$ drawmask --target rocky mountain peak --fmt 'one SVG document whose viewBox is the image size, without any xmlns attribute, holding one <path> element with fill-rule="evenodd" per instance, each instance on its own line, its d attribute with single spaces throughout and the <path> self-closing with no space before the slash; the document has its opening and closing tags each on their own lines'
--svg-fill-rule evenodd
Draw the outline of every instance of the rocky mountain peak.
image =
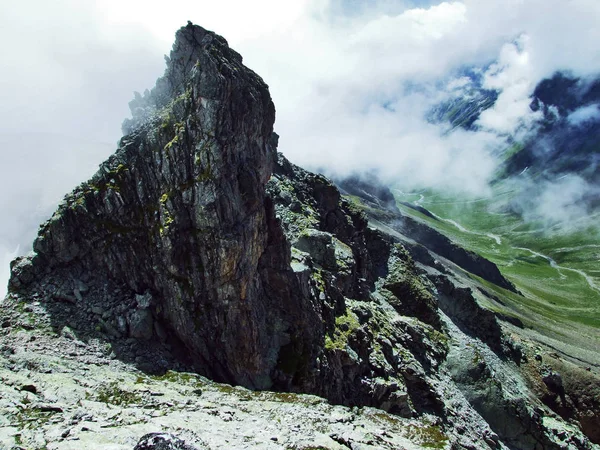
<svg viewBox="0 0 600 450">
<path fill-rule="evenodd" d="M 553 396 L 537 375 L 548 368 L 526 358 L 526 342 L 517 336 L 522 325 L 515 317 L 508 325 L 483 305 L 502 300 L 489 292 L 490 284 L 516 292 L 494 264 L 459 247 L 421 223 L 402 218 L 390 192 L 355 180 L 345 187 L 356 195 L 344 197 L 326 177 L 299 168 L 277 153 L 277 135 L 273 133 L 275 111 L 267 86 L 219 36 L 190 23 L 178 31 L 165 73 L 152 90 L 135 96 L 119 147 L 94 176 L 67 195 L 52 217 L 40 227 L 32 256 L 17 258 L 11 265 L 10 292 L 0 309 L 1 336 L 0 369 L 4 378 L 14 369 L 32 359 L 28 352 L 45 355 L 39 361 L 61 360 L 60 371 L 74 373 L 90 365 L 128 372 L 131 385 L 119 387 L 117 375 L 93 370 L 88 379 L 110 378 L 92 394 L 79 389 L 78 400 L 51 411 L 64 416 L 79 414 L 72 404 L 90 400 L 93 411 L 145 401 L 135 386 L 156 375 L 176 379 L 177 401 L 192 388 L 195 396 L 213 390 L 231 394 L 233 390 L 198 381 L 197 374 L 254 390 L 272 390 L 320 395 L 333 403 L 354 407 L 351 418 L 336 422 L 356 421 L 365 407 L 367 423 L 396 430 L 404 441 L 385 433 L 331 432 L 323 441 L 333 448 L 353 448 L 368 439 L 367 448 L 398 448 L 413 439 L 430 448 L 592 448 L 589 442 L 575 426 L 567 425 L 536 396 L 535 389 Z M 147 430 L 172 432 L 187 422 L 164 402 L 166 430 Z M 316 448 L 312 445 L 298 446 L 292 432 L 268 448 Z M 284 399 L 318 405 L 303 397 L 246 395 L 246 400 Z M 53 385 L 42 369 L 29 373 L 39 386 Z M 189 399 L 192 409 L 215 407 Z M 139 445 L 145 445 L 159 435 L 147 433 Z M 27 385 L 27 392 L 36 396 L 39 387 Z M 57 435 L 51 424 L 46 437 Z"/>
<path fill-rule="evenodd" d="M 214 368 L 209 371 L 215 377 L 254 387 L 269 387 L 268 371 L 275 365 L 281 331 L 278 320 L 269 321 L 269 312 L 277 310 L 266 306 L 259 264 L 267 249 L 269 239 L 263 189 L 272 172 L 275 150 L 271 143 L 274 111 L 267 87 L 260 77 L 242 64 L 240 55 L 228 48 L 225 39 L 190 23 L 178 32 L 164 76 L 158 80 L 155 88 L 132 102 L 133 119 L 126 126 L 131 132 L 122 139 L 119 148 L 90 180 L 68 195 L 52 218 L 42 226 L 34 245 L 35 257 L 21 261 L 11 280 L 12 289 L 23 287 L 31 281 L 28 272 L 59 275 L 57 286 L 35 276 L 38 287 L 52 296 L 52 289 L 72 291 L 68 278 L 85 279 L 90 288 L 85 300 L 94 298 L 110 307 L 132 303 L 143 294 L 152 298 L 145 307 L 136 306 L 129 319 L 129 333 L 137 337 L 150 337 L 155 319 L 187 345 L 192 360 Z M 128 334 L 122 326 L 118 334 Z"/>
<path fill-rule="evenodd" d="M 188 26 L 183 27 L 178 31 L 169 57 L 165 56 L 166 68 L 164 75 L 158 79 L 155 87 L 151 90 L 146 90 L 143 96 L 136 92 L 135 97 L 130 103 L 132 118 L 124 120 L 123 129 L 125 136 L 151 119 L 160 110 L 179 97 L 186 94 L 191 85 L 195 86 L 195 93 L 205 101 L 214 100 L 223 100 L 222 82 L 231 78 L 245 77 L 250 84 L 265 85 L 261 78 L 254 73 L 244 69 L 241 55 L 229 47 L 227 41 L 222 37 L 188 21 Z"/>
</svg>

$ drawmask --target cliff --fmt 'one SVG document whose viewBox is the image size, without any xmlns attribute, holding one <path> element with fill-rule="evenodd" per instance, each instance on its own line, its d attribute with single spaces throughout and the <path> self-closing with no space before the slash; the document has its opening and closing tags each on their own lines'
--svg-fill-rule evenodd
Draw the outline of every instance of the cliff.
<svg viewBox="0 0 600 450">
<path fill-rule="evenodd" d="M 507 331 L 494 314 L 481 306 L 476 284 L 450 263 L 441 265 L 424 246 L 403 240 L 397 231 L 372 227 L 361 206 L 346 200 L 328 179 L 295 166 L 277 152 L 277 136 L 273 132 L 275 112 L 266 83 L 246 66 L 224 39 L 191 23 L 179 30 L 164 75 L 153 90 L 131 102 L 133 118 L 124 124 L 125 135 L 118 148 L 91 179 L 74 190 L 42 227 L 34 244 L 35 255 L 13 261 L 9 295 L 2 309 L 5 342 L 12 348 L 23 344 L 20 328 L 47 334 L 36 343 L 68 337 L 87 344 L 108 343 L 111 357 L 150 376 L 163 376 L 169 370 L 187 371 L 252 390 L 268 390 L 314 394 L 340 405 L 378 408 L 406 420 L 417 420 L 435 429 L 439 448 L 540 448 L 591 447 L 581 432 L 563 422 L 532 394 L 518 367 L 525 361 L 523 346 Z M 95 396 L 97 403 L 112 398 Z"/>
</svg>

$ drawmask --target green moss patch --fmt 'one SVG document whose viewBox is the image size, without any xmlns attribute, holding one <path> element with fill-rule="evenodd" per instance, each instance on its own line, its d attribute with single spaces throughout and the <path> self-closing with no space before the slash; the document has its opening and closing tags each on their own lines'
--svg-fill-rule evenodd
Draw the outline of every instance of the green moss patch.
<svg viewBox="0 0 600 450">
<path fill-rule="evenodd" d="M 409 425 L 407 436 L 410 440 L 420 445 L 425 448 L 440 449 L 444 449 L 446 446 L 449 438 L 444 434 L 439 426 L 433 425 Z"/>
<path fill-rule="evenodd" d="M 358 318 L 354 312 L 347 308 L 344 315 L 336 317 L 335 322 L 335 327 L 332 333 L 325 336 L 325 348 L 328 350 L 340 349 L 341 350 L 345 349 L 348 343 L 350 337 L 360 326 Z"/>
<path fill-rule="evenodd" d="M 143 399 L 142 395 L 137 392 L 127 391 L 120 388 L 117 382 L 112 382 L 107 384 L 100 386 L 93 397 L 95 401 L 118 406 L 124 406 L 141 403 Z"/>
</svg>

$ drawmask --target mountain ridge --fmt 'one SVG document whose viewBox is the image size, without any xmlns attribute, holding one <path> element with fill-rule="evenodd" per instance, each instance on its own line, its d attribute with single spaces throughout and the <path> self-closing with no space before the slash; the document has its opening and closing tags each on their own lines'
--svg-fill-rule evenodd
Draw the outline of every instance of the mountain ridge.
<svg viewBox="0 0 600 450">
<path fill-rule="evenodd" d="M 390 211 L 344 198 L 331 181 L 293 165 L 277 152 L 277 135 L 273 133 L 275 111 L 265 82 L 247 67 L 222 37 L 190 23 L 178 31 L 165 74 L 154 89 L 132 101 L 133 119 L 123 125 L 129 132 L 93 178 L 70 193 L 50 220 L 43 225 L 34 244 L 35 256 L 18 258 L 11 265 L 10 293 L 1 308 L 7 365 L 16 363 L 10 350 L 23 343 L 21 330 L 47 332 L 31 342 L 72 337 L 75 341 L 107 343 L 114 358 L 149 375 L 160 376 L 173 369 L 195 372 L 210 378 L 256 390 L 273 390 L 319 395 L 336 404 L 354 407 L 377 407 L 400 418 L 435 426 L 439 448 L 592 448 L 592 443 L 579 431 L 568 425 L 535 394 L 523 366 L 537 373 L 548 368 L 527 364 L 528 344 L 521 341 L 517 329 L 480 305 L 483 297 L 476 280 L 429 248 L 402 235 L 418 234 L 394 223 L 376 225 Z M 536 387 L 553 399 L 556 377 L 537 382 Z M 577 407 L 568 410 L 577 418 Z M 452 247 L 447 256 L 459 251 Z"/>
</svg>

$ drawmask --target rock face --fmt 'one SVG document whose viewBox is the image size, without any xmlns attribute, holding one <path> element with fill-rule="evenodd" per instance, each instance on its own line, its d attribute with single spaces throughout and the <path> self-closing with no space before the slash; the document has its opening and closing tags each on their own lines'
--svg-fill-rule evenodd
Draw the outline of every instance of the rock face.
<svg viewBox="0 0 600 450">
<path fill-rule="evenodd" d="M 116 153 L 103 164 L 97 174 L 68 195 L 55 213 L 41 228 L 34 245 L 35 255 L 13 261 L 5 325 L 9 330 L 23 321 L 13 312 L 26 305 L 35 317 L 44 317 L 56 333 L 73 339 L 110 341 L 110 357 L 132 363 L 147 373 L 186 368 L 213 379 L 259 390 L 268 389 L 316 394 L 340 405 L 380 408 L 403 418 L 420 418 L 434 427 L 440 447 L 493 448 L 533 446 L 537 448 L 590 447 L 579 431 L 561 437 L 559 421 L 543 422 L 549 410 L 531 395 L 518 370 L 523 354 L 492 313 L 480 307 L 475 283 L 437 261 L 424 246 L 400 239 L 398 231 L 387 232 L 371 227 L 361 205 L 349 202 L 327 178 L 304 171 L 277 153 L 277 135 L 273 133 L 274 108 L 264 81 L 243 65 L 241 56 L 229 48 L 224 39 L 191 23 L 179 30 L 164 75 L 153 90 L 131 101 L 133 118 L 124 123 L 126 133 Z M 430 250 L 434 252 L 460 253 L 458 248 L 441 245 Z M 485 269 L 501 283 L 505 281 L 493 264 Z"/>
<path fill-rule="evenodd" d="M 145 101 L 154 105 L 154 114 L 133 115 L 139 126 L 122 140 L 119 149 L 90 181 L 76 189 L 42 228 L 34 246 L 33 266 L 49 273 L 66 268 L 72 276 L 93 278 L 92 289 L 97 288 L 99 279 L 108 281 L 108 296 L 116 285 L 124 285 L 131 298 L 146 293 L 153 299 L 147 307 L 132 312 L 129 318 L 130 335 L 135 338 L 149 338 L 152 333 L 152 314 L 184 343 L 195 361 L 213 377 L 257 388 L 269 388 L 279 348 L 289 341 L 295 317 L 301 309 L 300 299 L 290 294 L 292 273 L 276 238 L 269 230 L 264 189 L 272 170 L 276 150 L 270 143 L 275 111 L 266 86 L 258 76 L 243 65 L 241 56 L 229 48 L 224 39 L 191 24 L 178 32 L 165 75 Z M 12 286 L 25 281 L 13 277 Z"/>
</svg>

